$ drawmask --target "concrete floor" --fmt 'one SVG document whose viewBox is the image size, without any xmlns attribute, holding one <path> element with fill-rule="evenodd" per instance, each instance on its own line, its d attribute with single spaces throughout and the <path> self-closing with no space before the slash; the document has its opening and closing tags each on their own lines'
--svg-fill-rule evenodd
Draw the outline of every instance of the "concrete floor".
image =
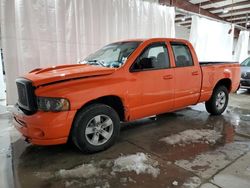
<svg viewBox="0 0 250 188">
<path fill-rule="evenodd" d="M 204 188 L 223 187 L 229 188 L 231 187 L 250 188 L 250 93 L 242 90 L 236 94 L 231 94 L 229 107 L 222 116 L 211 116 L 206 112 L 203 104 L 192 106 L 174 113 L 169 113 L 158 116 L 155 118 L 148 118 L 125 124 L 122 127 L 120 138 L 114 146 L 107 150 L 96 154 L 88 155 L 78 152 L 75 148 L 68 144 L 64 145 L 44 147 L 33 146 L 24 142 L 13 129 L 11 134 L 12 146 L 12 157 L 15 183 L 15 187 L 101 187 L 105 188 L 112 187 L 165 187 L 200 187 Z M 154 177 L 149 173 L 140 173 L 138 174 L 133 171 L 113 172 L 112 167 L 114 160 L 121 156 L 133 155 L 131 154 L 143 153 L 149 156 L 159 171 L 158 175 Z M 202 142 L 171 145 L 160 141 L 162 138 L 180 133 L 187 130 L 195 130 L 205 129 L 212 130 L 223 136 L 214 143 Z M 76 172 L 68 176 L 59 176 L 63 169 Z M 101 171 L 90 172 L 93 166 Z M 84 174 L 85 170 L 89 175 Z"/>
</svg>

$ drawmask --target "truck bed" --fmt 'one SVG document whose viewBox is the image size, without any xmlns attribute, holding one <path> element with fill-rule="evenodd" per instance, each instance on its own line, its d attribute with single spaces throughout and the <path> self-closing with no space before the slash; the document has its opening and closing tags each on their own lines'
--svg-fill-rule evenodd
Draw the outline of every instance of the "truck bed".
<svg viewBox="0 0 250 188">
<path fill-rule="evenodd" d="M 239 63 L 237 62 L 199 62 L 201 67 L 202 75 L 202 80 L 201 97 L 199 102 L 207 101 L 211 96 L 212 94 L 212 91 L 214 91 L 210 89 L 215 87 L 216 83 L 223 78 L 225 79 L 229 78 L 231 80 L 238 80 L 236 81 L 231 83 L 231 87 L 230 92 L 232 92 L 236 91 L 239 85 L 239 80 L 240 75 L 239 68 Z"/>
</svg>

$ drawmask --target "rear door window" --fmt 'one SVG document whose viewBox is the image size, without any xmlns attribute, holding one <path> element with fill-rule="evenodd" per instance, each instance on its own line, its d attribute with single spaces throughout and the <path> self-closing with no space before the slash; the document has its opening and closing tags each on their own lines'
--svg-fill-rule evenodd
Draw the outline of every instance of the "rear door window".
<svg viewBox="0 0 250 188">
<path fill-rule="evenodd" d="M 189 49 L 185 44 L 177 43 L 171 43 L 172 49 L 174 54 L 176 67 L 183 67 L 192 66 L 194 65 L 193 62 L 192 56 Z"/>
</svg>

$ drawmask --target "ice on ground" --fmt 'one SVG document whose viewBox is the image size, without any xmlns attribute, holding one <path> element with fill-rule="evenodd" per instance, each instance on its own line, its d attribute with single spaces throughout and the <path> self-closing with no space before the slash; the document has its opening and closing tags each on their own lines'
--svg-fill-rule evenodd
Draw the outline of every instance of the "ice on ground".
<svg viewBox="0 0 250 188">
<path fill-rule="evenodd" d="M 178 186 L 178 182 L 177 181 L 173 181 L 172 183 L 174 186 Z"/>
<path fill-rule="evenodd" d="M 129 182 L 135 183 L 137 182 L 130 177 L 122 177 L 121 179 L 120 177 L 120 182 L 123 184 L 125 184 Z"/>
<path fill-rule="evenodd" d="M 110 188 L 110 184 L 107 182 L 106 181 L 102 187 L 103 188 Z"/>
<path fill-rule="evenodd" d="M 80 182 L 76 180 L 71 180 L 73 181 L 66 181 L 65 183 L 65 187 L 73 187 L 75 183 L 76 184 L 79 184 Z"/>
<path fill-rule="evenodd" d="M 107 180 L 111 178 L 117 178 L 116 173 L 123 172 L 134 172 L 137 174 L 149 174 L 153 176 L 153 177 L 157 177 L 160 173 L 160 169 L 158 167 L 158 161 L 151 159 L 149 155 L 142 153 L 138 153 L 130 155 L 122 156 L 112 160 L 108 160 L 92 161 L 88 163 L 85 163 L 72 169 L 61 169 L 55 173 L 45 172 L 36 172 L 35 175 L 43 179 L 47 179 L 56 178 L 65 179 L 65 187 L 75 187 L 76 185 L 83 186 L 99 186 L 103 188 L 109 188 L 109 183 Z M 123 184 L 132 183 L 136 183 L 136 181 L 129 177 L 121 177 L 119 181 Z M 78 179 L 84 178 L 85 180 L 84 182 L 75 180 L 73 182 L 68 180 L 74 178 L 80 178 Z"/>
<path fill-rule="evenodd" d="M 103 170 L 102 168 L 96 167 L 92 164 L 84 164 L 80 166 L 73 169 L 68 170 L 62 169 L 58 171 L 56 175 L 61 177 L 64 178 L 89 178 L 95 176 L 97 176 L 101 174 Z"/>
<path fill-rule="evenodd" d="M 157 177 L 159 174 L 161 169 L 157 168 L 158 163 L 157 161 L 153 161 L 149 156 L 144 154 L 145 153 L 138 153 L 136 154 L 126 156 L 122 156 L 114 160 L 113 172 L 129 172 L 133 171 L 137 173 L 135 174 L 139 174 L 143 173 L 146 174 L 150 174 L 154 177 Z"/>
<path fill-rule="evenodd" d="M 201 179 L 199 177 L 195 176 L 194 177 L 190 177 L 187 181 L 183 183 L 182 187 L 185 188 L 194 188 L 199 187 L 201 183 Z"/>
<path fill-rule="evenodd" d="M 160 169 L 156 166 L 158 166 L 158 162 L 150 158 L 149 155 L 142 153 L 137 153 L 135 154 L 119 157 L 116 159 L 111 161 L 103 160 L 96 163 L 93 162 L 88 164 L 84 164 L 73 169 L 66 170 L 64 169 L 58 171 L 56 175 L 63 178 L 88 178 L 105 174 L 107 174 L 107 171 L 102 167 L 104 163 L 106 167 L 112 167 L 112 172 L 110 173 L 113 177 L 114 176 L 116 172 L 129 172 L 133 171 L 137 174 L 150 174 L 154 177 L 158 176 L 160 172 Z"/>
<path fill-rule="evenodd" d="M 171 145 L 180 144 L 201 143 L 214 144 L 215 144 L 217 140 L 221 138 L 222 137 L 221 133 L 217 132 L 217 131 L 209 129 L 201 129 L 193 130 L 189 129 L 191 130 L 186 130 L 177 134 L 172 135 L 167 137 L 162 138 L 158 141 L 161 141 Z"/>
<path fill-rule="evenodd" d="M 247 144 L 239 143 L 232 143 L 226 145 L 222 147 L 220 147 L 213 151 L 206 152 L 196 156 L 196 157 L 191 160 L 181 160 L 175 161 L 175 164 L 180 167 L 192 172 L 198 176 L 203 178 L 206 179 L 211 177 L 219 170 L 223 168 L 227 165 L 232 161 L 239 157 L 248 151 L 249 151 L 249 148 Z"/>
</svg>

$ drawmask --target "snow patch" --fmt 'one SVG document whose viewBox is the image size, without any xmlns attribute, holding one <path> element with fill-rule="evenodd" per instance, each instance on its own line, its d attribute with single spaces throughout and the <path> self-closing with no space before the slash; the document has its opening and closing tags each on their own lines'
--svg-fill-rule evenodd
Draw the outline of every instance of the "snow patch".
<svg viewBox="0 0 250 188">
<path fill-rule="evenodd" d="M 178 181 L 174 181 L 173 180 L 172 185 L 177 186 L 178 186 Z"/>
<path fill-rule="evenodd" d="M 160 141 L 164 142 L 170 145 L 181 144 L 201 143 L 213 144 L 217 143 L 215 142 L 222 137 L 221 133 L 218 132 L 214 130 L 206 129 L 201 129 L 197 130 L 186 130 L 177 134 L 172 135 L 167 137 L 162 138 L 158 141 Z"/>
<path fill-rule="evenodd" d="M 158 167 L 158 162 L 152 159 L 148 154 L 140 153 L 130 155 L 122 156 L 112 160 L 89 161 L 89 163 L 85 163 L 81 165 L 71 169 L 62 169 L 54 173 L 48 172 L 36 172 L 35 175 L 43 179 L 50 179 L 54 178 L 59 179 L 65 179 L 65 187 L 75 187 L 79 186 L 83 187 L 86 186 L 106 188 L 110 187 L 108 179 L 117 178 L 116 173 L 123 172 L 134 172 L 137 174 L 149 174 L 153 176 L 153 177 L 157 177 L 160 173 L 160 169 Z M 119 182 L 123 185 L 126 185 L 130 183 L 136 183 L 136 181 L 130 177 L 121 177 Z M 80 180 L 84 179 L 85 181 Z"/>
<path fill-rule="evenodd" d="M 158 162 L 154 160 L 153 160 L 147 155 L 143 153 L 137 153 L 135 154 L 118 157 L 117 159 L 113 160 L 104 160 L 97 162 L 93 162 L 86 164 L 82 164 L 82 165 L 72 169 L 67 170 L 63 169 L 62 169 L 55 173 L 57 177 L 66 178 L 88 178 L 96 176 L 96 177 L 107 174 L 107 171 L 104 170 L 104 167 L 109 168 L 110 166 L 113 170 L 109 173 L 113 176 L 114 176 L 116 172 L 131 172 L 133 171 L 137 174 L 150 174 L 154 177 L 158 176 L 160 172 L 160 169 L 156 167 L 158 166 Z"/>
<path fill-rule="evenodd" d="M 143 173 L 146 174 L 150 174 L 154 177 L 157 177 L 159 174 L 161 169 L 157 168 L 158 163 L 157 161 L 153 161 L 149 156 L 144 154 L 145 153 L 137 153 L 137 154 L 125 156 L 122 156 L 118 158 L 114 161 L 113 172 L 129 172 L 133 171 L 137 173 L 135 174 L 139 174 Z"/>
<path fill-rule="evenodd" d="M 128 182 L 136 183 L 136 181 L 130 177 L 122 177 L 121 179 L 120 177 L 120 181 L 123 185 L 127 185 Z"/>
<path fill-rule="evenodd" d="M 61 177 L 64 178 L 89 178 L 91 177 L 100 175 L 102 173 L 103 169 L 96 167 L 92 164 L 84 164 L 80 166 L 73 169 L 68 170 L 62 169 L 58 171 L 56 175 Z"/>
<path fill-rule="evenodd" d="M 183 183 L 182 187 L 185 188 L 195 188 L 199 186 L 200 186 L 201 182 L 201 179 L 199 177 L 195 176 L 194 177 L 190 177 L 187 181 Z"/>
</svg>

